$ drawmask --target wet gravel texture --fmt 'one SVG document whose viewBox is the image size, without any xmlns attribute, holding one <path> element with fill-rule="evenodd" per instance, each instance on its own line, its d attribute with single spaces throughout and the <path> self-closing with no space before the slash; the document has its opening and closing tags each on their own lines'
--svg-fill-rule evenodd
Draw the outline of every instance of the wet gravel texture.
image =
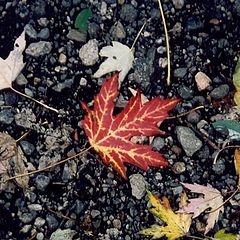
<svg viewBox="0 0 240 240">
<path fill-rule="evenodd" d="M 58 115 L 8 90 L 0 91 L 0 130 L 17 139 L 30 129 L 31 131 L 19 144 L 25 156 L 36 170 L 80 151 L 88 142 L 80 122 L 84 115 L 79 101 L 92 102 L 94 94 L 98 93 L 104 78 L 96 79 L 90 78 L 101 62 L 97 52 L 103 47 L 110 44 L 113 39 L 130 46 L 145 20 L 149 20 L 135 47 L 135 62 L 120 89 L 121 99 L 128 100 L 131 95 L 128 87 L 139 88 L 149 98 L 160 95 L 166 98 L 183 98 L 182 103 L 177 106 L 172 115 L 180 114 L 200 105 L 205 107 L 182 117 L 164 122 L 160 127 L 168 133 L 164 136 L 157 136 L 152 143 L 154 149 L 163 153 L 170 163 L 168 168 L 162 169 L 151 168 L 147 173 L 127 164 L 129 181 L 125 181 L 109 168 L 102 165 L 99 156 L 92 151 L 85 155 L 48 171 L 30 177 L 30 188 L 24 191 L 16 185 L 11 189 L 5 189 L 0 192 L 0 239 L 49 239 L 57 229 L 77 231 L 74 239 L 112 239 L 127 240 L 148 238 L 138 235 L 138 231 L 149 226 L 155 222 L 147 207 L 146 187 L 160 196 L 167 196 L 175 210 L 183 189 L 180 182 L 210 184 L 224 193 L 236 189 L 237 179 L 233 163 L 233 150 L 228 150 L 221 154 L 217 164 L 213 166 L 213 159 L 218 148 L 228 140 L 228 133 L 224 131 L 215 131 L 211 124 L 220 115 L 228 113 L 234 105 L 233 100 L 234 89 L 231 78 L 240 49 L 239 42 L 240 0 L 215 0 L 209 1 L 179 0 L 163 1 L 163 5 L 170 37 L 172 78 L 170 87 L 166 85 L 166 48 L 164 32 L 156 1 L 114 0 L 99 1 L 95 0 L 54 0 L 10 1 L 0 0 L 0 56 L 5 59 L 11 50 L 15 39 L 26 29 L 27 41 L 27 49 L 24 55 L 26 65 L 22 73 L 14 83 L 16 89 L 61 110 L 62 114 Z M 224 228 L 231 232 L 240 234 L 240 193 L 233 199 L 237 205 L 228 202 L 225 206 L 225 212 L 220 214 L 219 220 L 213 230 L 209 233 L 212 237 L 217 230 Z M 89 22 L 87 35 L 74 30 L 74 21 L 78 13 L 86 7 L 91 7 L 93 15 Z M 202 215 L 194 220 L 190 231 L 191 235 L 202 236 L 206 217 Z M 200 71 L 204 73 L 211 79 L 201 91 L 195 80 L 195 75 Z M 88 47 L 81 48 L 87 43 L 91 46 L 91 58 L 86 60 Z M 79 135 L 74 141 L 74 133 Z"/>
</svg>

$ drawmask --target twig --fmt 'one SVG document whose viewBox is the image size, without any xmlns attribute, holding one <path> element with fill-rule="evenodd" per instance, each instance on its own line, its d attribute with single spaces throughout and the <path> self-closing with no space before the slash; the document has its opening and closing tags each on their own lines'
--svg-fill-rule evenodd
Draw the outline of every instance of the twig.
<svg viewBox="0 0 240 240">
<path fill-rule="evenodd" d="M 59 165 L 75 158 L 82 155 L 88 151 L 92 148 L 92 146 L 88 147 L 90 148 L 84 149 L 80 152 L 72 156 L 65 159 L 61 160 L 46 167 L 41 169 L 32 171 L 27 173 L 20 174 L 15 176 L 10 177 L 4 180 L 0 181 L 0 183 L 4 183 L 8 181 L 16 179 L 21 177 L 25 177 L 31 175 L 48 170 Z"/>
<path fill-rule="evenodd" d="M 16 140 L 16 144 L 17 143 L 26 137 L 31 131 L 31 129 L 29 130 L 25 133 L 19 138 Z"/>
<path fill-rule="evenodd" d="M 217 211 L 219 209 L 234 197 L 234 196 L 239 190 L 239 185 L 236 190 L 226 199 L 223 203 L 214 209 L 210 210 L 211 211 L 206 211 L 206 213 L 211 213 Z"/>
<path fill-rule="evenodd" d="M 69 217 L 65 215 L 60 212 L 57 212 L 51 209 L 52 208 L 47 208 L 48 210 L 49 211 L 57 215 L 58 217 L 68 220 L 76 221 L 76 219 Z"/>
<path fill-rule="evenodd" d="M 231 146 L 226 146 L 218 151 L 214 159 L 213 164 L 216 164 L 218 158 L 220 153 L 224 150 L 230 148 L 240 148 L 240 145 L 229 145 Z"/>
<path fill-rule="evenodd" d="M 145 19 L 145 21 L 138 33 L 134 40 L 134 41 L 130 49 L 132 52 L 135 45 L 143 30 L 146 25 L 147 21 Z"/>
<path fill-rule="evenodd" d="M 186 112 L 178 115 L 176 116 L 172 116 L 165 118 L 168 119 L 173 119 L 182 117 L 186 115 L 199 109 L 201 109 L 205 107 L 203 106 L 199 106 Z"/>
<path fill-rule="evenodd" d="M 57 113 L 59 113 L 59 112 L 58 110 L 43 103 L 25 94 L 20 92 L 12 87 L 10 87 L 11 90 L 20 95 L 33 101 L 37 103 L 45 108 L 46 108 Z"/>
<path fill-rule="evenodd" d="M 166 45 L 167 55 L 167 62 L 168 66 L 167 73 L 167 85 L 170 85 L 170 51 L 169 40 L 167 28 L 164 14 L 161 2 L 161 0 L 158 0 L 158 2 L 159 8 L 163 23 L 165 36 Z"/>
</svg>

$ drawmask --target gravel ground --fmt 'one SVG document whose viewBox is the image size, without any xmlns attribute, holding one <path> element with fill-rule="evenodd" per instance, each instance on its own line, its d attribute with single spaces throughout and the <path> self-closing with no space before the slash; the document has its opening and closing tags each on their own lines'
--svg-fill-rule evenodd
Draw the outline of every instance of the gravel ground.
<svg viewBox="0 0 240 240">
<path fill-rule="evenodd" d="M 26 66 L 14 84 L 15 88 L 62 111 L 58 115 L 8 90 L 0 91 L 0 130 L 17 139 L 30 129 L 31 131 L 19 144 L 27 160 L 36 169 L 72 155 L 88 144 L 85 134 L 79 121 L 85 116 L 79 101 L 90 102 L 99 90 L 104 78 L 92 80 L 91 76 L 101 63 L 97 53 L 101 47 L 111 44 L 112 39 L 130 46 L 145 20 L 150 19 L 135 47 L 135 61 L 134 66 L 125 79 L 120 90 L 121 99 L 128 100 L 131 95 L 128 87 L 139 88 L 149 98 L 160 95 L 166 98 L 179 97 L 183 99 L 172 115 L 180 114 L 200 105 L 205 107 L 182 117 L 164 122 L 161 128 L 167 132 L 166 136 L 155 137 L 152 144 L 155 150 L 163 152 L 171 166 L 165 169 L 152 168 L 146 173 L 132 166 L 127 166 L 130 181 L 125 181 L 109 168 L 102 165 L 98 156 L 93 151 L 75 160 L 57 167 L 48 172 L 43 172 L 30 177 L 29 188 L 24 191 L 16 185 L 3 189 L 0 193 L 0 239 L 50 239 L 51 235 L 59 229 L 70 231 L 70 235 L 76 232 L 75 239 L 117 239 L 121 240 L 148 239 L 137 234 L 138 231 L 149 226 L 155 222 L 147 207 L 146 187 L 160 196 L 167 196 L 174 207 L 182 194 L 181 182 L 209 184 L 223 192 L 234 190 L 237 184 L 237 177 L 234 169 L 232 149 L 222 153 L 217 164 L 213 166 L 213 159 L 218 148 L 229 140 L 227 131 L 215 131 L 210 123 L 230 112 L 234 105 L 233 100 L 234 89 L 231 78 L 240 49 L 239 44 L 240 0 L 215 0 L 209 1 L 179 0 L 163 1 L 163 5 L 170 37 L 172 78 L 170 87 L 166 85 L 166 48 L 164 32 L 156 0 L 141 1 L 131 0 L 54 0 L 10 1 L 0 0 L 0 56 L 5 59 L 11 50 L 15 39 L 26 29 L 27 39 L 27 49 L 25 53 Z M 210 236 L 220 229 L 225 228 L 231 232 L 240 234 L 240 193 L 233 198 L 237 205 L 227 204 Z M 80 10 L 90 6 L 94 15 L 89 21 L 88 34 L 76 32 L 74 25 L 75 19 Z M 206 218 L 202 216 L 192 222 L 191 235 L 201 236 Z M 199 87 L 194 77 L 199 71 L 207 75 L 200 74 L 206 84 Z M 76 132 L 79 137 L 74 140 Z"/>
</svg>

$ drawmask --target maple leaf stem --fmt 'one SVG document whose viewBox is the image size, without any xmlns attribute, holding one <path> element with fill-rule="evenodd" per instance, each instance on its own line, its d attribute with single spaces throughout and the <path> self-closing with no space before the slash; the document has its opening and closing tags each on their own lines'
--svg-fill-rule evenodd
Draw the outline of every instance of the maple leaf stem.
<svg viewBox="0 0 240 240">
<path fill-rule="evenodd" d="M 25 177 L 31 175 L 48 170 L 50 170 L 50 169 L 66 162 L 75 158 L 84 154 L 89 151 L 89 150 L 93 148 L 91 145 L 90 147 L 82 149 L 83 150 L 78 153 L 65 159 L 61 160 L 46 167 L 41 169 L 36 170 L 26 173 L 13 176 L 1 181 L 0 180 L 0 184 L 3 183 L 8 182 L 8 181 L 16 179 L 21 177 Z"/>
<path fill-rule="evenodd" d="M 133 49 L 142 32 L 146 25 L 148 21 L 146 19 L 144 23 L 142 26 L 137 34 L 137 35 L 134 40 L 134 41 L 130 49 L 132 52 L 133 50 Z"/>
<path fill-rule="evenodd" d="M 167 28 L 164 14 L 161 2 L 161 0 L 158 0 L 158 2 L 159 8 L 163 23 L 165 36 L 166 43 L 167 57 L 167 62 L 168 66 L 167 73 L 167 85 L 170 85 L 170 51 L 169 40 Z"/>
<path fill-rule="evenodd" d="M 206 211 L 206 213 L 212 213 L 216 211 L 222 207 L 223 206 L 234 197 L 235 193 L 236 195 L 237 193 L 240 189 L 240 186 L 238 186 L 236 190 L 226 199 L 223 203 L 214 209 L 210 210 L 211 211 Z"/>
<path fill-rule="evenodd" d="M 45 108 L 46 108 L 57 113 L 59 113 L 59 112 L 58 110 L 43 103 L 25 94 L 20 92 L 12 87 L 10 87 L 11 90 L 20 95 L 33 101 L 37 103 Z"/>
<path fill-rule="evenodd" d="M 226 149 L 233 148 L 240 148 L 240 145 L 228 145 L 230 146 L 226 146 L 218 151 L 214 159 L 213 164 L 216 164 L 218 158 L 220 153 Z"/>
</svg>

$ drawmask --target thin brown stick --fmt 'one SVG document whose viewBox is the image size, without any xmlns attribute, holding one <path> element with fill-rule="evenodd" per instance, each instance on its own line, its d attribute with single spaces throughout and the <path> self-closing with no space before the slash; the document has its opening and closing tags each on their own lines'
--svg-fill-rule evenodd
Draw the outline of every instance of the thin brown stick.
<svg viewBox="0 0 240 240">
<path fill-rule="evenodd" d="M 90 148 L 84 149 L 80 152 L 72 156 L 65 159 L 61 160 L 46 167 L 41 169 L 32 171 L 27 173 L 20 174 L 15 176 L 10 177 L 4 180 L 0 181 L 0 183 L 4 183 L 8 181 L 13 180 L 17 178 L 24 177 L 31 175 L 48 170 L 59 165 L 64 163 L 75 158 L 84 154 L 92 148 L 92 146 L 88 147 Z"/>
<path fill-rule="evenodd" d="M 45 108 L 46 108 L 57 113 L 59 113 L 59 112 L 58 110 L 43 103 L 25 94 L 20 92 L 12 87 L 10 87 L 11 90 L 20 95 L 33 101 L 37 103 Z"/>
<path fill-rule="evenodd" d="M 60 212 L 55 211 L 50 208 L 46 208 L 49 209 L 47 210 L 57 215 L 58 217 L 68 220 L 76 221 L 76 219 L 69 217 L 65 215 Z"/>
<path fill-rule="evenodd" d="M 168 119 L 174 119 L 182 117 L 186 115 L 199 109 L 201 109 L 205 107 L 203 106 L 199 106 L 186 112 L 178 115 L 176 116 L 172 116 L 165 118 Z"/>
<path fill-rule="evenodd" d="M 220 205 L 214 209 L 210 210 L 211 211 L 206 211 L 206 213 L 211 213 L 216 211 L 222 207 L 223 206 L 235 196 L 233 195 L 236 195 L 239 190 L 239 186 L 224 202 Z"/>
<path fill-rule="evenodd" d="M 29 130 L 25 133 L 19 138 L 16 140 L 16 143 L 20 142 L 20 141 L 26 137 L 31 131 L 31 129 Z"/>
<path fill-rule="evenodd" d="M 214 159 L 213 164 L 216 164 L 218 158 L 220 153 L 224 150 L 226 149 L 233 148 L 240 148 L 240 145 L 229 145 L 231 146 L 226 146 L 218 151 Z"/>
</svg>

